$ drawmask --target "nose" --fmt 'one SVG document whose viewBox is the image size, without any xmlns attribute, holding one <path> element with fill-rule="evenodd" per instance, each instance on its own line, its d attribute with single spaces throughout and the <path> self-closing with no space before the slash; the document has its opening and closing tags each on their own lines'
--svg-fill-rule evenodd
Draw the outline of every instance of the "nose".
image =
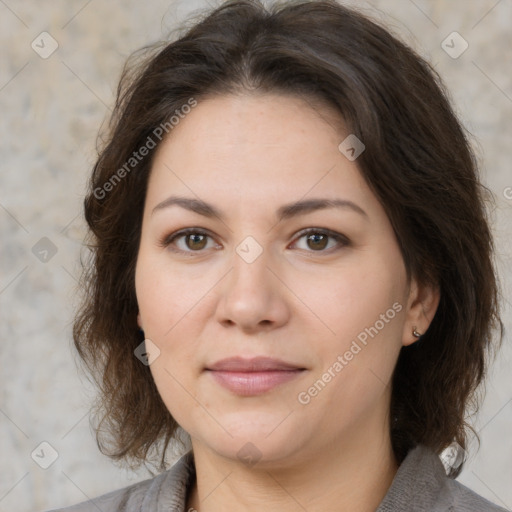
<svg viewBox="0 0 512 512">
<path fill-rule="evenodd" d="M 247 333 L 272 330 L 283 325 L 289 320 L 290 312 L 290 306 L 288 302 L 287 289 L 274 268 L 270 268 L 266 253 L 264 251 L 256 260 L 249 263 L 235 252 L 233 256 L 233 267 L 222 283 L 220 291 L 221 296 L 217 305 L 216 316 L 218 321 L 225 327 L 237 327 Z"/>
</svg>

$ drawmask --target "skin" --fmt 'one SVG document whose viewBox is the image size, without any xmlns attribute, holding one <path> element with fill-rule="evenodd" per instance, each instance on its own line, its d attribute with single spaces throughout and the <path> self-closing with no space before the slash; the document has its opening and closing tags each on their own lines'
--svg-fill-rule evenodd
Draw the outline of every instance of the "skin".
<svg viewBox="0 0 512 512">
<path fill-rule="evenodd" d="M 190 435 L 198 474 L 186 505 L 200 511 L 243 510 L 290 511 L 375 511 L 388 489 L 397 470 L 389 435 L 390 380 L 401 347 L 414 342 L 413 329 L 426 332 L 439 302 L 438 290 L 408 280 L 399 247 L 387 215 L 357 169 L 337 148 L 347 135 L 335 113 L 294 96 L 245 94 L 203 99 L 173 130 L 157 151 L 149 179 L 136 272 L 136 290 L 139 307 L 139 324 L 161 353 L 150 366 L 157 387 L 170 413 Z M 266 356 L 288 361 L 306 369 L 295 378 L 259 396 L 239 396 L 217 384 L 204 367 L 230 356 Z M 306 404 L 298 402 L 298 394 L 308 390 L 349 348 L 357 336 L 398 303 L 402 309 Z M 323 209 L 278 221 L 275 212 L 284 204 L 311 198 L 347 199 L 365 211 L 364 215 L 348 207 Z M 153 209 L 172 195 L 204 200 L 218 208 L 225 216 L 209 218 L 176 205 Z M 306 228 L 329 229 L 346 237 L 348 244 L 329 238 L 325 247 L 298 233 Z M 254 238 L 262 253 L 250 264 L 235 251 L 248 235 Z M 159 241 L 184 228 L 200 228 L 210 234 L 206 239 L 181 237 L 166 247 Z M 236 455 L 248 442 L 257 463 L 248 463 Z"/>
</svg>

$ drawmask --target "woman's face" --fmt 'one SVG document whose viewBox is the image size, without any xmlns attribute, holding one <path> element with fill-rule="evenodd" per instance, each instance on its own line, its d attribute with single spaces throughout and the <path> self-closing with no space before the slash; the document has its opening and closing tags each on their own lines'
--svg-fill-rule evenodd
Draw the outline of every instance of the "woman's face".
<svg viewBox="0 0 512 512">
<path fill-rule="evenodd" d="M 368 449 L 387 435 L 391 376 L 401 346 L 413 342 L 412 327 L 425 330 L 428 324 L 419 312 L 418 289 L 414 281 L 408 283 L 400 250 L 385 211 L 362 178 L 355 161 L 350 161 L 337 147 L 350 133 L 343 133 L 328 110 L 317 111 L 299 98 L 275 95 L 229 96 L 202 100 L 172 131 L 156 153 L 148 186 L 136 273 L 136 290 L 139 307 L 139 324 L 160 352 L 150 366 L 157 388 L 171 415 L 191 435 L 194 449 L 202 448 L 226 457 L 274 462 L 305 460 L 315 454 L 357 446 Z"/>
</svg>

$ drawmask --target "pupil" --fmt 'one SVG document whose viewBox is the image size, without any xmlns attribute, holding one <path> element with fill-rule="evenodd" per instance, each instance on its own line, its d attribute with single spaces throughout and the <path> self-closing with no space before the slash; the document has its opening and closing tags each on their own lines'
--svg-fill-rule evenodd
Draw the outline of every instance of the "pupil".
<svg viewBox="0 0 512 512">
<path fill-rule="evenodd" d="M 320 234 L 313 234 L 308 237 L 308 241 L 311 242 L 311 241 L 315 244 L 319 242 L 320 242 L 320 245 L 317 245 L 310 248 L 322 249 L 326 247 L 326 243 L 327 239 L 326 235 Z"/>
</svg>

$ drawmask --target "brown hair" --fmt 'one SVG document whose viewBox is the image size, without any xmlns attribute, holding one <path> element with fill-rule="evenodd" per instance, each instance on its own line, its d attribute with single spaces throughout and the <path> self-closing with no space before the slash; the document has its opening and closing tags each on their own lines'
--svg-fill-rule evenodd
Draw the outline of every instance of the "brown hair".
<svg viewBox="0 0 512 512">
<path fill-rule="evenodd" d="M 347 127 L 367 146 L 357 161 L 360 171 L 386 211 L 396 233 L 409 276 L 440 286 L 440 304 L 429 329 L 419 341 L 401 350 L 393 377 L 390 432 L 395 456 L 400 463 L 411 448 L 420 443 L 439 453 L 454 440 L 464 449 L 467 436 L 466 409 L 469 404 L 477 405 L 475 390 L 484 377 L 494 328 L 499 326 L 497 282 L 492 258 L 493 244 L 484 209 L 484 189 L 479 182 L 475 158 L 462 128 L 453 112 L 438 75 L 423 59 L 377 24 L 358 13 L 333 1 L 293 2 L 266 8 L 257 1 L 229 1 L 195 24 L 175 42 L 144 50 L 150 52 L 132 68 L 124 67 L 108 137 L 95 164 L 85 202 L 85 217 L 91 231 L 91 258 L 84 270 L 85 299 L 74 325 L 75 346 L 102 391 L 95 409 L 101 416 L 97 431 L 98 447 L 110 457 L 140 463 L 160 455 L 160 469 L 165 469 L 165 450 L 179 428 L 161 399 L 148 368 L 132 354 L 143 339 L 136 324 L 137 306 L 134 277 L 146 190 L 154 148 L 143 158 L 133 156 L 151 139 L 157 148 L 162 125 L 170 134 L 172 116 L 180 113 L 183 106 L 209 95 L 247 92 L 297 94 L 310 99 L 321 99 L 337 111 Z M 455 477 L 463 466 L 451 472 Z"/>
</svg>

